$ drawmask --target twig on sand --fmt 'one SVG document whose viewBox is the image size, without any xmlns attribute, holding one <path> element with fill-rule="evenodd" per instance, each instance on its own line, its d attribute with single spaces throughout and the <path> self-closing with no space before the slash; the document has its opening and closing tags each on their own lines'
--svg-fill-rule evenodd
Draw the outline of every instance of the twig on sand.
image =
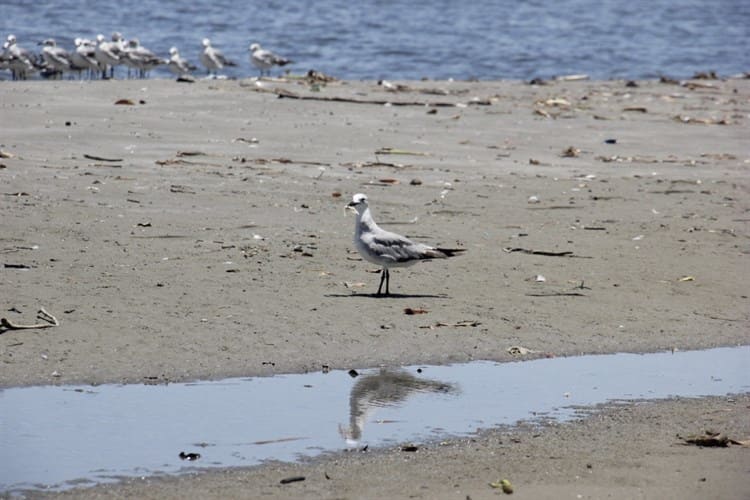
<svg viewBox="0 0 750 500">
<path fill-rule="evenodd" d="M 534 250 L 517 247 L 513 248 L 509 247 L 507 248 L 503 248 L 503 252 L 509 253 L 520 252 L 525 254 L 545 256 L 558 257 L 579 257 L 574 255 L 572 251 L 566 251 L 558 252 L 548 251 Z"/>
<path fill-rule="evenodd" d="M 84 154 L 83 156 L 88 159 L 96 161 L 113 162 L 121 162 L 124 160 L 121 158 L 107 158 L 88 154 Z"/>
<path fill-rule="evenodd" d="M 54 327 L 59 326 L 59 322 L 56 317 L 48 312 L 44 308 L 40 308 L 37 314 L 37 319 L 44 321 L 45 322 L 29 325 L 24 325 L 16 324 L 5 318 L 0 318 L 0 333 L 10 330 L 35 329 Z"/>
<path fill-rule="evenodd" d="M 251 90 L 260 92 L 264 92 L 276 94 L 280 98 L 284 98 L 304 100 L 334 102 L 381 105 L 402 106 L 441 107 L 461 107 L 471 105 L 490 105 L 493 103 L 488 99 L 473 99 L 464 103 L 460 103 L 437 101 L 404 101 L 373 99 L 364 99 L 330 96 L 323 96 L 301 95 L 281 88 L 269 89 L 256 88 Z"/>
</svg>

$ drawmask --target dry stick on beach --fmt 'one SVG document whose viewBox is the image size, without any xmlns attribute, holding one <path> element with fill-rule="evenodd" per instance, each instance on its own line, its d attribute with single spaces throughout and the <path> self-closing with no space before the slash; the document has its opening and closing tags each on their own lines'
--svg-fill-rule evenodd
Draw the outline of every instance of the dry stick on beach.
<svg viewBox="0 0 750 500">
<path fill-rule="evenodd" d="M 253 91 L 262 92 L 274 93 L 280 98 L 286 98 L 304 100 L 351 103 L 360 104 L 387 105 L 398 106 L 446 107 L 455 107 L 463 105 L 490 105 L 493 103 L 488 99 L 481 99 L 473 100 L 463 103 L 419 101 L 404 101 L 359 99 L 355 98 L 319 96 L 301 95 L 282 89 L 264 89 L 258 88 Z"/>
<path fill-rule="evenodd" d="M 45 323 L 41 323 L 29 325 L 24 325 L 16 324 L 5 318 L 0 318 L 0 333 L 11 330 L 33 329 L 54 327 L 59 326 L 59 322 L 56 317 L 49 313 L 44 308 L 40 308 L 37 314 L 37 319 L 43 320 Z"/>
</svg>

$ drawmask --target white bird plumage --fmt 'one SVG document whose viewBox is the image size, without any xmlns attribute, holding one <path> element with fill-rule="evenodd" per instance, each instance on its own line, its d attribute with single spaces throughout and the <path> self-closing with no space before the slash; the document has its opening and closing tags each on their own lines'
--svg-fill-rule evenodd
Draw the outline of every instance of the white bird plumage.
<svg viewBox="0 0 750 500">
<path fill-rule="evenodd" d="M 252 43 L 249 47 L 251 63 L 260 70 L 260 76 L 263 76 L 264 72 L 270 75 L 270 70 L 275 66 L 283 66 L 292 62 L 292 61 L 276 54 L 268 50 L 262 49 L 259 43 Z"/>
<path fill-rule="evenodd" d="M 370 211 L 366 195 L 359 193 L 354 195 L 347 207 L 357 211 L 354 240 L 355 246 L 364 259 L 382 267 L 381 278 L 377 294 L 380 296 L 385 282 L 385 295 L 389 295 L 389 268 L 410 266 L 420 261 L 432 259 L 439 259 L 451 257 L 466 250 L 464 249 L 454 249 L 438 248 L 415 242 L 401 235 L 381 229 L 374 220 Z"/>
</svg>

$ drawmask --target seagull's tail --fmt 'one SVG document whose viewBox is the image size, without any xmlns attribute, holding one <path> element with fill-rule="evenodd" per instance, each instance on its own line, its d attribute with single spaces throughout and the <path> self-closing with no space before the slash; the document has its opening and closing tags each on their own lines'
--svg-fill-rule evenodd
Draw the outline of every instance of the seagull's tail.
<svg viewBox="0 0 750 500">
<path fill-rule="evenodd" d="M 465 251 L 467 250 L 465 249 L 453 249 L 439 248 L 435 248 L 434 250 L 444 255 L 440 256 L 443 257 L 452 257 L 460 254 Z"/>
</svg>

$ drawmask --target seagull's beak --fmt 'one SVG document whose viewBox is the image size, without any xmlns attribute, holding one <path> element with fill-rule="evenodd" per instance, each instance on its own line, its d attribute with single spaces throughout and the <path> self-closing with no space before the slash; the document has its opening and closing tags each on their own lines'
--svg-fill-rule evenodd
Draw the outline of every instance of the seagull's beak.
<svg viewBox="0 0 750 500">
<path fill-rule="evenodd" d="M 356 214 L 356 208 L 355 208 L 357 204 L 353 202 L 351 202 L 346 205 L 345 206 L 344 208 L 346 212 L 355 212 Z"/>
</svg>

